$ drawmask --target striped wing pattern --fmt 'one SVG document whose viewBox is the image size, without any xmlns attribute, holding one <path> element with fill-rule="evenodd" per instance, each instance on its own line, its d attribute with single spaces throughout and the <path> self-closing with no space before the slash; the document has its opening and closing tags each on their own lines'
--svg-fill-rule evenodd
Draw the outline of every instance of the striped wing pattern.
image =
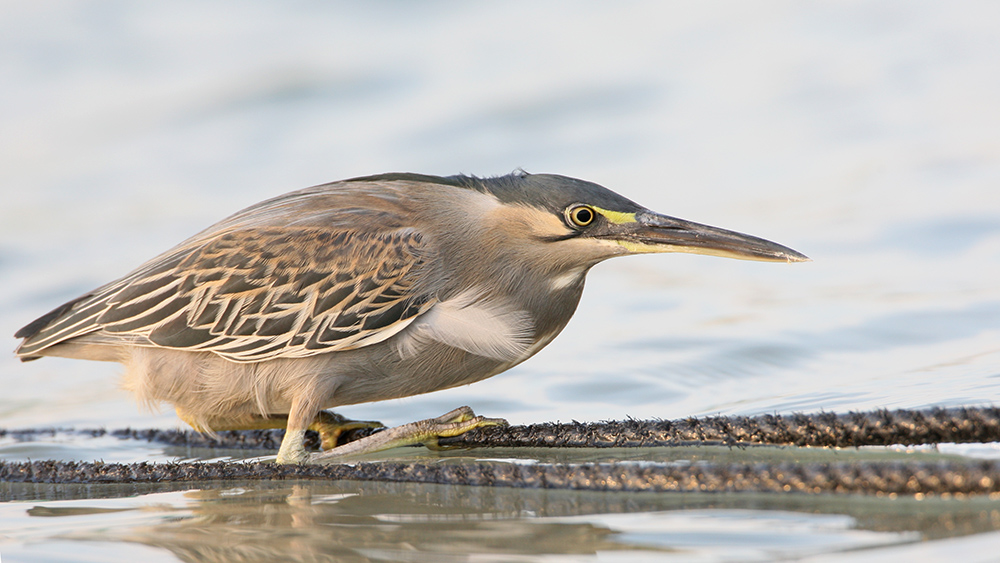
<svg viewBox="0 0 1000 563">
<path fill-rule="evenodd" d="M 235 362 L 253 362 L 276 358 L 299 358 L 326 352 L 358 348 L 387 339 L 401 330 L 434 303 L 428 295 L 417 294 L 415 284 L 427 250 L 420 234 L 410 229 L 376 232 L 333 231 L 321 228 L 262 227 L 233 231 L 218 236 L 186 254 L 177 255 L 152 268 L 103 300 L 96 316 L 97 338 L 117 337 L 141 345 L 213 352 Z"/>
</svg>

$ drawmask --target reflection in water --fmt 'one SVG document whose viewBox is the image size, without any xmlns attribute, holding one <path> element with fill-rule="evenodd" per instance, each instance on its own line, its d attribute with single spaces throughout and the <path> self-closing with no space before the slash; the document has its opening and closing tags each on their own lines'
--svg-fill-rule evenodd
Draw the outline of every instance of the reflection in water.
<svg viewBox="0 0 1000 563">
<path fill-rule="evenodd" d="M 474 554 L 523 555 L 554 553 L 576 555 L 645 547 L 615 542 L 616 532 L 604 526 L 583 522 L 546 521 L 535 518 L 538 512 L 575 513 L 573 503 L 540 504 L 487 489 L 453 487 L 347 483 L 342 485 L 301 483 L 274 488 L 249 486 L 186 492 L 184 506 L 152 506 L 168 516 L 155 524 L 122 531 L 103 530 L 71 535 L 74 539 L 128 541 L 166 549 L 185 561 L 317 561 L 419 560 L 438 561 L 465 560 Z M 662 547 L 649 547 L 656 551 L 671 551 Z"/>
<path fill-rule="evenodd" d="M 27 509 L 31 520 L 50 519 L 45 540 L 134 543 L 166 550 L 183 561 L 464 561 L 481 556 L 506 560 L 533 559 L 540 555 L 587 556 L 610 552 L 655 555 L 656 560 L 712 556 L 737 548 L 750 561 L 872 547 L 1000 530 L 1000 513 L 997 502 L 858 498 L 792 495 L 626 494 L 382 483 L 297 481 L 277 483 L 229 482 L 211 488 L 183 490 L 183 485 L 102 486 L 63 485 L 57 490 L 41 490 L 39 485 L 4 484 L 5 489 L 21 489 L 17 496 L 83 498 L 75 501 L 47 501 Z"/>
</svg>

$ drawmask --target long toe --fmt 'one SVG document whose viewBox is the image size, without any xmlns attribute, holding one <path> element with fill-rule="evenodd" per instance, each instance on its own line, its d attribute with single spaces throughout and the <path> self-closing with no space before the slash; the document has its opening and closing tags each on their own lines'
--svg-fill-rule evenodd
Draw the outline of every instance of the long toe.
<svg viewBox="0 0 1000 563">
<path fill-rule="evenodd" d="M 316 454 L 311 458 L 315 462 L 349 456 L 372 453 L 402 446 L 423 445 L 433 449 L 438 449 L 438 439 L 444 437 L 453 437 L 458 436 L 475 428 L 508 424 L 504 419 L 477 416 L 469 407 L 462 407 L 439 417 L 415 422 L 381 431 L 356 441 Z"/>
<path fill-rule="evenodd" d="M 462 406 L 440 416 L 426 421 L 419 421 L 418 423 L 433 421 L 437 423 L 443 424 L 463 422 L 473 419 L 477 416 L 469 406 Z"/>
<path fill-rule="evenodd" d="M 440 450 L 449 449 L 439 445 L 439 439 L 459 436 L 471 430 L 478 428 L 492 426 L 505 426 L 509 424 L 505 419 L 497 418 L 488 418 L 481 416 L 474 416 L 471 418 L 453 422 L 439 423 L 435 426 L 429 426 L 426 438 L 419 443 L 432 450 Z"/>
</svg>

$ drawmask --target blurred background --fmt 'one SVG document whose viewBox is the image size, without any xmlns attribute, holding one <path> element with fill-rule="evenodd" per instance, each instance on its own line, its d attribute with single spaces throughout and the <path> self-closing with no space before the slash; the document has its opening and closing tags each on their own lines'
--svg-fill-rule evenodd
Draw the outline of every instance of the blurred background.
<svg viewBox="0 0 1000 563">
<path fill-rule="evenodd" d="M 718 2 L 292 3 L 156 2 L 0 2 L 0 331 L 12 351 L 16 329 L 73 297 L 120 276 L 189 235 L 254 202 L 302 187 L 379 172 L 498 175 L 520 168 L 593 180 L 659 212 L 769 238 L 813 257 L 812 264 L 765 264 L 680 255 L 638 256 L 604 263 L 593 270 L 580 309 L 564 334 L 532 360 L 488 381 L 432 395 L 343 409 L 344 414 L 396 424 L 436 415 L 463 404 L 515 423 L 704 415 L 992 404 L 1000 389 L 1000 7 L 992 2 Z M 0 427 L 180 426 L 173 412 L 145 413 L 117 385 L 118 365 L 54 359 L 21 364 L 9 353 L 0 358 Z"/>
<path fill-rule="evenodd" d="M 813 257 L 812 263 L 772 265 L 682 254 L 616 258 L 593 269 L 578 313 L 562 335 L 530 361 L 484 382 L 431 395 L 340 409 L 344 415 L 394 424 L 435 416 L 461 405 L 516 423 L 858 410 L 995 404 L 1000 389 L 1000 3 L 985 1 L 691 2 L 400 2 L 48 1 L 0 2 L 0 336 L 0 428 L 182 427 L 172 411 L 146 412 L 118 387 L 118 365 L 48 358 L 22 365 L 13 356 L 15 330 L 60 304 L 116 278 L 203 228 L 248 205 L 297 188 L 385 171 L 497 176 L 520 168 L 593 180 L 659 212 L 773 239 Z M 537 560 L 535 556 L 604 554 L 604 560 L 767 561 L 809 556 L 868 560 L 995 559 L 1000 538 L 996 532 L 946 541 L 943 537 L 998 530 L 1000 509 L 989 499 L 925 501 L 801 496 L 626 495 L 392 484 L 248 482 L 138 488 L 0 485 L 0 508 L 0 551 L 6 560 L 232 560 L 404 560 L 408 561 Z M 193 455 L 150 444 L 62 433 L 27 443 L 0 432 L 0 460 L 175 461 Z M 985 446 L 969 455 L 998 457 Z M 474 451 L 457 456 L 516 455 Z"/>
</svg>

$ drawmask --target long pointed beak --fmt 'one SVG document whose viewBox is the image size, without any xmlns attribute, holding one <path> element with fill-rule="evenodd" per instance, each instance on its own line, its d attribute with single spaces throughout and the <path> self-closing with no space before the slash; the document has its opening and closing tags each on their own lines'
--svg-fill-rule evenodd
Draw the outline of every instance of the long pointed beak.
<svg viewBox="0 0 1000 563">
<path fill-rule="evenodd" d="M 711 226 L 696 223 L 648 211 L 635 213 L 635 223 L 621 224 L 625 237 L 617 238 L 617 242 L 633 252 L 675 252 L 701 254 L 748 260 L 796 262 L 811 261 L 808 257 L 788 247 L 760 238 Z"/>
</svg>

